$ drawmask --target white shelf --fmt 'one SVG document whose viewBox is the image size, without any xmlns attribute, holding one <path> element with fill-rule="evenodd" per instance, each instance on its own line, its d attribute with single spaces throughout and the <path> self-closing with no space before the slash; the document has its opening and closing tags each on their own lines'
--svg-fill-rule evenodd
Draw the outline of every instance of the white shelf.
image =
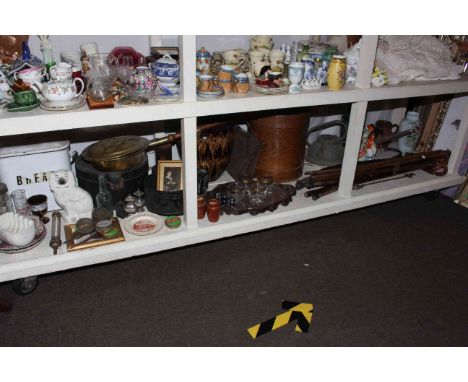
<svg viewBox="0 0 468 382">
<path fill-rule="evenodd" d="M 184 222 L 181 228 L 173 231 L 165 228 L 159 233 L 142 238 L 125 234 L 126 241 L 90 249 L 66 253 L 63 246 L 59 255 L 54 256 L 49 245 L 49 236 L 35 249 L 16 255 L 0 254 L 0 282 L 117 260 L 274 227 L 345 211 L 456 185 L 463 181 L 463 177 L 456 175 L 468 137 L 468 104 L 464 110 L 458 131 L 457 140 L 451 155 L 446 176 L 438 177 L 416 170 L 416 176 L 368 186 L 358 191 L 351 190 L 357 161 L 357 155 L 369 101 L 449 94 L 468 93 L 468 76 L 452 81 L 412 82 L 378 88 L 369 87 L 377 43 L 377 36 L 364 36 L 361 42 L 361 56 L 357 79 L 359 86 L 346 86 L 340 91 L 330 91 L 325 87 L 299 94 L 261 95 L 250 91 L 247 95 L 231 94 L 219 99 L 196 98 L 195 83 L 195 66 L 196 36 L 180 36 L 179 43 L 182 64 L 181 76 L 184 98 L 176 103 L 154 103 L 143 106 L 127 107 L 117 106 L 112 109 L 90 110 L 86 107 L 78 110 L 65 112 L 50 112 L 39 109 L 20 114 L 0 110 L 0 136 L 18 135 L 162 120 L 181 119 L 182 146 L 184 159 Z M 300 190 L 287 207 L 280 206 L 276 211 L 255 215 L 221 216 L 219 223 L 213 224 L 207 220 L 197 221 L 196 210 L 196 125 L 198 117 L 254 111 L 303 107 L 351 102 L 350 125 L 347 137 L 339 191 L 315 201 L 304 197 L 304 190 Z M 215 184 L 231 180 L 226 173 Z"/>
<path fill-rule="evenodd" d="M 218 99 L 206 99 L 198 97 L 196 102 L 156 103 L 140 106 L 118 106 L 112 109 L 88 110 L 87 106 L 75 111 L 59 112 L 45 111 L 39 108 L 29 112 L 21 113 L 12 113 L 5 110 L 0 111 L 0 136 L 65 130 L 99 126 L 140 122 L 208 116 L 213 115 L 310 106 L 369 101 L 441 94 L 452 94 L 468 92 L 468 75 L 461 79 L 450 81 L 415 81 L 392 86 L 386 86 L 378 88 L 361 89 L 351 85 L 346 86 L 340 91 L 331 91 L 326 87 L 312 91 L 305 91 L 299 94 L 261 95 L 251 91 L 246 95 L 230 94 Z"/>
<path fill-rule="evenodd" d="M 159 233 L 145 237 L 138 237 L 124 233 L 126 241 L 89 249 L 80 250 L 66 253 L 63 245 L 58 255 L 53 255 L 52 250 L 48 245 L 50 238 L 50 233 L 39 246 L 32 250 L 19 254 L 12 255 L 0 253 L 0 282 L 20 278 L 112 261 L 161 251 L 169 249 L 270 228 L 337 213 L 366 206 L 389 201 L 413 195 L 456 185 L 462 181 L 464 177 L 447 175 L 442 177 L 434 176 L 422 171 L 415 171 L 416 176 L 368 186 L 358 191 L 353 191 L 352 197 L 348 198 L 341 197 L 336 193 L 330 194 L 316 201 L 309 198 L 304 197 L 304 190 L 300 190 L 287 207 L 279 206 L 275 212 L 267 212 L 252 216 L 248 214 L 238 215 L 222 215 L 218 223 L 211 223 L 206 219 L 198 221 L 198 227 L 187 229 L 183 226 L 175 230 L 171 230 L 165 227 Z"/>
</svg>

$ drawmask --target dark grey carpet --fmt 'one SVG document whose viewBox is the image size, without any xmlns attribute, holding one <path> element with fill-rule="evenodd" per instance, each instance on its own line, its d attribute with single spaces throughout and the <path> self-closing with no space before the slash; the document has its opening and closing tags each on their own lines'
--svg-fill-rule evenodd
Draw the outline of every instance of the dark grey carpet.
<svg viewBox="0 0 468 382">
<path fill-rule="evenodd" d="M 8 283 L 0 286 L 0 297 L 13 303 L 13 312 L 0 315 L 0 345 L 45 346 L 195 346 L 468 346 L 468 210 L 458 206 L 445 197 L 430 202 L 419 196 L 386 204 L 266 231 L 144 257 L 41 277 L 38 289 L 30 295 L 23 297 L 14 295 Z M 245 329 L 280 312 L 282 299 L 314 303 L 315 312 L 309 334 L 296 333 L 292 324 L 253 340 Z"/>
</svg>

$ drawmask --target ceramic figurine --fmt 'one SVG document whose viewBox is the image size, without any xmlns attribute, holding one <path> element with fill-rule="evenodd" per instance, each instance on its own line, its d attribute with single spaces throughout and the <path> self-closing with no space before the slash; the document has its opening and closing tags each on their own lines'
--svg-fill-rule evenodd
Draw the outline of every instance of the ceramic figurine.
<svg viewBox="0 0 468 382">
<path fill-rule="evenodd" d="M 24 246 L 30 243 L 34 239 L 35 233 L 35 225 L 33 220 L 22 215 L 11 212 L 7 212 L 7 213 L 0 215 L 0 240 L 5 242 L 13 246 Z"/>
<path fill-rule="evenodd" d="M 363 130 L 358 158 L 358 161 L 363 161 L 372 160 L 376 154 L 377 150 L 377 147 L 375 143 L 375 136 L 374 129 L 373 125 L 367 125 Z"/>
<path fill-rule="evenodd" d="M 387 74 L 385 70 L 378 68 L 380 67 L 375 66 L 373 72 L 371 82 L 373 86 L 379 87 L 383 86 L 389 83 L 388 75 Z"/>
<path fill-rule="evenodd" d="M 63 216 L 65 224 L 77 223 L 75 222 L 81 218 L 92 218 L 93 202 L 92 198 L 88 192 L 78 186 L 72 171 L 68 170 L 59 170 L 57 171 L 51 171 L 49 179 L 49 185 L 52 192 L 58 205 L 63 208 L 62 216 Z"/>
<path fill-rule="evenodd" d="M 196 71 L 197 75 L 202 74 L 210 74 L 211 70 L 210 66 L 211 62 L 211 55 L 203 46 L 201 49 L 196 52 Z"/>
<path fill-rule="evenodd" d="M 40 49 L 42 53 L 43 57 L 44 64 L 48 65 L 52 65 L 54 61 L 51 41 L 49 39 L 49 35 L 37 35 L 40 40 Z"/>
</svg>

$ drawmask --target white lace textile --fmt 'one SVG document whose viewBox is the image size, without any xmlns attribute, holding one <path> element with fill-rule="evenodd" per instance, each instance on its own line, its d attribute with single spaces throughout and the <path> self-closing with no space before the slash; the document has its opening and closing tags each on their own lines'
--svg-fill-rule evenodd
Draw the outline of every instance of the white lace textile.
<svg viewBox="0 0 468 382">
<path fill-rule="evenodd" d="M 380 36 L 379 39 L 375 64 L 379 67 L 385 69 L 388 75 L 390 84 L 397 84 L 402 81 L 421 80 L 441 80 L 458 79 L 463 69 L 463 67 L 452 62 L 449 48 L 440 40 L 433 36 Z"/>
</svg>

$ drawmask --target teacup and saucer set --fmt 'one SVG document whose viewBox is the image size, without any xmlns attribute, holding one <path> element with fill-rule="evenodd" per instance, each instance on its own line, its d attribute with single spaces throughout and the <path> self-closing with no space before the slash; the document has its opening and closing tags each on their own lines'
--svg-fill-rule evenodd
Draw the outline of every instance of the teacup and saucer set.
<svg viewBox="0 0 468 382">
<path fill-rule="evenodd" d="M 14 101 L 8 104 L 6 108 L 8 112 L 24 112 L 32 110 L 38 107 L 40 103 L 34 90 L 23 90 L 25 91 L 13 92 L 13 97 Z"/>
<path fill-rule="evenodd" d="M 202 74 L 197 77 L 198 84 L 197 89 L 197 95 L 203 98 L 217 98 L 221 97 L 225 95 L 225 91 L 223 87 L 217 85 L 215 79 L 213 75 L 206 74 Z"/>
</svg>

